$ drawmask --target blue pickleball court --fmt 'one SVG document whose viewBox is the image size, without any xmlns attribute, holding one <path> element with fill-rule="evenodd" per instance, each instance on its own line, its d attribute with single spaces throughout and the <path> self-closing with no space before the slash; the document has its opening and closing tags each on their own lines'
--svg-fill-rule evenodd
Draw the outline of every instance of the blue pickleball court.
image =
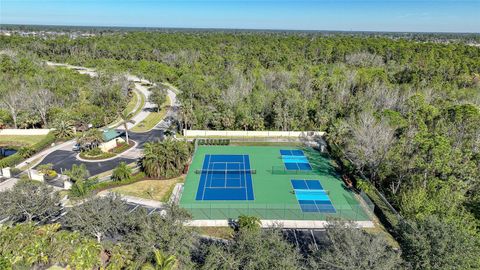
<svg viewBox="0 0 480 270">
<path fill-rule="evenodd" d="M 304 180 L 292 179 L 291 182 L 293 188 L 298 202 L 303 212 L 336 213 L 336 211 L 330 199 L 326 190 L 324 190 L 319 180 Z"/>
<path fill-rule="evenodd" d="M 309 171 L 313 170 L 307 158 L 302 150 L 280 150 L 280 153 L 282 157 L 282 161 L 284 162 L 285 169 L 288 171 Z"/>
<path fill-rule="evenodd" d="M 199 170 L 197 173 L 201 174 L 198 188 L 196 196 L 196 200 L 254 200 L 253 186 L 252 181 L 252 175 L 255 171 L 250 169 L 250 161 L 248 155 L 210 155 L 206 154 L 204 160 L 202 170 Z"/>
</svg>

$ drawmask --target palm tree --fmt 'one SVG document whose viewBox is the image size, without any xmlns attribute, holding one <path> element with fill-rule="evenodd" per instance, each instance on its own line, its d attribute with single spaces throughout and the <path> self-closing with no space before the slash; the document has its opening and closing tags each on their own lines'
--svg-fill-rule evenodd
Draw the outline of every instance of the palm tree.
<svg viewBox="0 0 480 270">
<path fill-rule="evenodd" d="M 58 138 L 62 139 L 71 138 L 75 133 L 73 122 L 66 120 L 62 120 L 57 122 L 54 124 L 54 135 Z"/>
<path fill-rule="evenodd" d="M 129 180 L 131 179 L 132 171 L 130 167 L 124 162 L 120 162 L 120 164 L 114 169 L 112 174 L 111 179 L 115 181 Z"/>
<path fill-rule="evenodd" d="M 73 165 L 70 170 L 67 170 L 63 173 L 68 176 L 72 182 L 75 182 L 81 180 L 86 180 L 90 175 L 90 174 L 85 164 L 81 164 L 79 165 L 73 164 Z"/>
<path fill-rule="evenodd" d="M 136 122 L 131 118 L 133 117 L 133 113 L 129 113 L 124 111 L 120 112 L 118 114 L 121 119 L 121 125 L 123 125 L 125 130 L 126 136 L 126 143 L 129 144 L 128 124 L 129 123 L 135 124 L 134 123 Z"/>
<path fill-rule="evenodd" d="M 142 266 L 142 270 L 172 270 L 176 268 L 177 266 L 177 261 L 176 256 L 172 255 L 165 256 L 161 251 L 156 249 L 154 252 L 155 265 L 148 263 Z"/>
<path fill-rule="evenodd" d="M 87 194 L 87 188 L 85 185 L 85 181 L 89 178 L 90 174 L 85 165 L 86 164 L 81 164 L 79 165 L 73 164 L 71 170 L 67 170 L 63 173 L 68 176 L 70 181 L 74 183 L 71 190 L 71 194 L 76 195 L 74 196 L 82 197 Z"/>
<path fill-rule="evenodd" d="M 186 142 L 178 141 L 169 138 L 161 142 L 150 142 L 145 144 L 144 149 L 144 156 L 141 161 L 142 166 L 144 171 L 148 176 L 158 178 L 167 178 L 177 176 L 182 172 L 190 156 L 190 150 L 188 145 Z"/>
<path fill-rule="evenodd" d="M 103 132 L 97 129 L 91 129 L 83 133 L 83 135 L 78 138 L 77 139 L 77 143 L 83 146 L 88 146 L 88 148 L 94 148 L 101 144 L 103 141 Z"/>
</svg>

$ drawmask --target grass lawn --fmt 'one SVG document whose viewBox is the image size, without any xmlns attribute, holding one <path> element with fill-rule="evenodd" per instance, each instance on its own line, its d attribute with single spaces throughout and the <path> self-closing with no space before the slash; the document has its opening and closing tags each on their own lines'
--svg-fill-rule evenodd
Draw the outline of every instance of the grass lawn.
<svg viewBox="0 0 480 270">
<path fill-rule="evenodd" d="M 9 145 L 14 146 L 27 146 L 35 144 L 41 141 L 41 140 L 45 138 L 45 135 L 29 136 L 31 135 L 0 135 L 0 146 L 5 146 Z"/>
<path fill-rule="evenodd" d="M 142 110 L 145 103 L 145 96 L 137 91 L 135 91 L 137 90 L 133 91 L 133 95 L 126 107 L 125 106 L 124 112 L 132 113 L 132 115 L 136 115 Z M 121 120 L 119 117 L 115 120 L 114 124 L 115 123 L 114 125 L 120 125 Z M 136 105 L 138 101 L 140 101 L 139 106 L 134 112 L 134 110 Z"/>
<path fill-rule="evenodd" d="M 173 179 L 165 180 L 145 180 L 141 181 L 128 185 L 118 187 L 108 190 L 111 192 L 119 193 L 123 195 L 132 196 L 158 201 L 167 202 L 170 196 L 173 191 L 175 184 L 183 182 L 185 177 L 181 176 Z"/>
<path fill-rule="evenodd" d="M 134 102 L 132 106 L 127 105 L 126 111 L 129 112 L 133 111 L 134 108 L 137 101 L 138 99 L 140 102 L 140 106 L 132 113 L 135 115 L 139 113 L 142 110 L 145 103 L 145 96 L 139 92 L 137 91 L 132 92 L 135 94 L 133 98 L 132 97 L 132 102 L 135 98 L 135 104 Z"/>
<path fill-rule="evenodd" d="M 145 119 L 136 125 L 131 129 L 131 131 L 136 132 L 146 132 L 150 130 L 158 124 L 165 116 L 170 105 L 170 99 L 167 95 L 166 101 L 159 112 L 153 112 L 148 115 Z"/>
<path fill-rule="evenodd" d="M 232 240 L 233 238 L 234 231 L 232 228 L 228 227 L 199 227 L 198 229 L 200 234 L 223 239 Z"/>
<path fill-rule="evenodd" d="M 139 99 L 139 93 L 138 95 L 137 91 L 132 91 L 133 95 L 126 107 L 124 111 L 127 112 L 133 112 L 137 103 Z"/>
</svg>

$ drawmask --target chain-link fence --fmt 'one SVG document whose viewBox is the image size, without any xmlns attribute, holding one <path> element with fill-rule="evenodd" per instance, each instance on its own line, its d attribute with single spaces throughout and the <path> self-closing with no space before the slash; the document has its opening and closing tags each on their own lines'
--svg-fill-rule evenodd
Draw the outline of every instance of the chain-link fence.
<svg viewBox="0 0 480 270">
<path fill-rule="evenodd" d="M 272 166 L 271 173 L 275 175 L 312 175 L 319 174 L 315 171 L 311 170 L 298 170 L 286 169 L 285 166 Z"/>
<path fill-rule="evenodd" d="M 261 219 L 280 220 L 327 220 L 328 217 L 335 217 L 347 220 L 356 221 L 366 221 L 370 220 L 369 216 L 364 208 L 360 205 L 335 205 L 335 211 L 323 212 L 320 206 L 316 204 L 307 205 L 303 203 L 301 208 L 299 204 L 275 204 L 243 203 L 225 203 L 207 203 L 181 204 L 181 206 L 191 212 L 195 220 L 196 219 L 218 220 L 235 219 L 242 215 L 255 216 Z M 307 209 L 307 211 L 303 211 L 302 209 Z"/>
</svg>

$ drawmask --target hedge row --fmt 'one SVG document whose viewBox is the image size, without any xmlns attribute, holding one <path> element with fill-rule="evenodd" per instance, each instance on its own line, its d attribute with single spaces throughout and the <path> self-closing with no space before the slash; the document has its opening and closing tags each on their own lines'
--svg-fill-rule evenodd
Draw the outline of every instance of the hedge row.
<svg viewBox="0 0 480 270">
<path fill-rule="evenodd" d="M 49 146 L 53 143 L 54 143 L 56 139 L 55 135 L 51 132 L 46 135 L 46 137 L 39 142 L 31 146 L 25 147 L 21 149 L 16 153 L 12 155 L 1 160 L 0 161 L 0 168 L 11 167 L 13 167 L 24 160 L 25 159 L 41 151 Z"/>
<path fill-rule="evenodd" d="M 134 183 L 146 177 L 144 173 L 142 172 L 141 172 L 134 175 L 129 179 L 128 180 L 114 181 L 109 181 L 101 182 L 94 184 L 88 188 L 90 191 L 97 192 L 115 187 Z"/>
</svg>

